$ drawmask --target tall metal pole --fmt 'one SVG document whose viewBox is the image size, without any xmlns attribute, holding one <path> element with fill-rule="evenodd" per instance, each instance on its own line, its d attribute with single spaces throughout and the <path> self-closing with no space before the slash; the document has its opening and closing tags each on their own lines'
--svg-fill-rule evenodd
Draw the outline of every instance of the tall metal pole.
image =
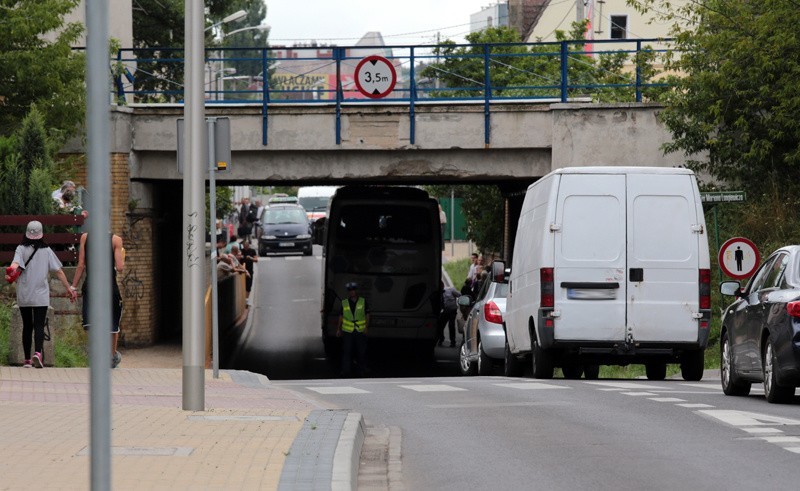
<svg viewBox="0 0 800 491">
<path fill-rule="evenodd" d="M 205 339 L 203 333 L 205 324 L 204 299 L 205 281 L 205 229 L 204 210 L 205 172 L 203 159 L 204 115 L 203 73 L 204 61 L 204 2 L 200 0 L 185 0 L 185 55 L 184 102 L 186 129 L 184 133 L 184 173 L 183 186 L 182 309 L 183 357 L 182 400 L 184 410 L 204 411 Z"/>
<path fill-rule="evenodd" d="M 454 224 L 454 212 L 455 208 L 454 193 L 454 187 L 451 186 L 450 212 L 450 227 L 451 257 L 455 257 L 454 250 L 454 233 L 455 229 Z"/>
<path fill-rule="evenodd" d="M 215 128 L 216 124 L 216 118 L 208 118 L 207 122 L 208 134 L 208 161 L 209 183 L 209 233 L 211 245 L 210 275 L 211 277 L 211 305 L 212 327 L 212 356 L 213 378 L 219 378 L 219 339 L 218 306 L 217 261 L 216 232 L 216 184 L 215 180 L 216 168 Z"/>
<path fill-rule="evenodd" d="M 92 299 L 89 308 L 89 322 L 93 327 L 89 333 L 90 377 L 90 459 L 91 490 L 111 490 L 111 415 L 110 392 L 111 339 L 109 333 L 112 303 L 111 293 L 112 265 L 110 231 L 110 188 L 111 184 L 109 130 L 110 101 L 109 72 L 108 23 L 109 14 L 108 0 L 86 0 L 87 43 L 87 70 L 86 74 L 87 94 L 88 185 L 92 193 L 92 211 L 89 216 L 88 249 L 92 251 L 88 256 L 88 268 L 92 278 L 88 287 L 88 296 Z"/>
<path fill-rule="evenodd" d="M 585 19 L 584 6 L 584 0 L 576 0 L 576 22 L 581 22 Z"/>
</svg>

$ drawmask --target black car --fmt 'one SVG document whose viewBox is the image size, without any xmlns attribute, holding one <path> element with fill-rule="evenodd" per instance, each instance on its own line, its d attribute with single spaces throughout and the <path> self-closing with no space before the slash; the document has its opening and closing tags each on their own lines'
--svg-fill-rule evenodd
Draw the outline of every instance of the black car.
<svg viewBox="0 0 800 491">
<path fill-rule="evenodd" d="M 273 204 L 265 208 L 261 221 L 261 235 L 259 239 L 259 254 L 264 257 L 270 252 L 301 252 L 309 257 L 312 253 L 312 246 L 310 226 L 305 210 L 302 206 L 294 204 Z"/>
<path fill-rule="evenodd" d="M 725 395 L 749 395 L 751 383 L 762 382 L 767 400 L 775 403 L 788 402 L 793 398 L 796 386 L 800 386 L 800 244 L 779 248 L 766 259 L 744 289 L 735 281 L 723 282 L 719 288 L 724 295 L 732 295 L 737 298 L 726 310 L 722 319 L 721 338 L 721 379 Z"/>
</svg>

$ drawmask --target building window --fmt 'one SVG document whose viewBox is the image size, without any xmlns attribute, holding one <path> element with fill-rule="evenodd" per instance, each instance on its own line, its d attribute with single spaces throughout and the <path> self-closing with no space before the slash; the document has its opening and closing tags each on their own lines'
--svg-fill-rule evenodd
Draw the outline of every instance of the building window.
<svg viewBox="0 0 800 491">
<path fill-rule="evenodd" d="M 627 22 L 628 18 L 627 15 L 610 15 L 610 39 L 627 39 Z"/>
</svg>

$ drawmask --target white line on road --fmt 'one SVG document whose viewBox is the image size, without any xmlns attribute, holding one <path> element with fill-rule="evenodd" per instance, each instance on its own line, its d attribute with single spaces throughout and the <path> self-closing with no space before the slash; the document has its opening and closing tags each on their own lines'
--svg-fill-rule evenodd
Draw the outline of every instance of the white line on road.
<svg viewBox="0 0 800 491">
<path fill-rule="evenodd" d="M 354 387 L 306 387 L 307 389 L 321 394 L 328 395 L 355 394 L 367 394 L 371 392 L 365 390 Z"/>
<path fill-rule="evenodd" d="M 795 436 L 765 436 L 760 438 L 770 443 L 800 443 L 800 438 Z"/>
<path fill-rule="evenodd" d="M 401 389 L 402 388 L 413 390 L 419 392 L 443 392 L 462 391 L 466 391 L 467 389 L 446 385 L 428 384 L 430 385 L 400 385 Z"/>
<path fill-rule="evenodd" d="M 664 389 L 660 386 L 650 385 L 640 383 L 630 382 L 584 382 L 587 384 L 595 385 L 618 388 L 623 389 Z"/>
<path fill-rule="evenodd" d="M 517 383 L 495 384 L 496 386 L 501 387 L 511 388 L 525 390 L 554 389 L 569 389 L 572 387 L 557 385 L 547 384 L 535 382 L 526 382 L 524 383 Z"/>
<path fill-rule="evenodd" d="M 686 403 L 684 404 L 678 404 L 676 405 L 682 407 L 687 408 L 714 408 L 715 406 L 707 404 L 699 403 Z"/>
<path fill-rule="evenodd" d="M 657 394 L 650 392 L 621 392 L 621 394 L 637 397 L 640 396 L 656 396 Z"/>
<path fill-rule="evenodd" d="M 783 432 L 779 429 L 768 427 L 754 427 L 750 428 L 739 428 L 744 431 L 751 434 L 782 434 Z"/>
<path fill-rule="evenodd" d="M 685 402 L 685 400 L 677 398 L 667 397 L 657 397 L 653 398 L 648 399 L 657 402 Z"/>
</svg>

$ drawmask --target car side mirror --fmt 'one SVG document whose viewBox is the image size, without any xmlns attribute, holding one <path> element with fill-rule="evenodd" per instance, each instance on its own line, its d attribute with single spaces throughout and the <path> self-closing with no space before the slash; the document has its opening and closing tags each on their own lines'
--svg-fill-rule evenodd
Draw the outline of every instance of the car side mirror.
<svg viewBox="0 0 800 491">
<path fill-rule="evenodd" d="M 459 297 L 457 301 L 458 305 L 463 307 L 467 307 L 471 305 L 471 297 L 468 295 L 463 295 Z"/>
<path fill-rule="evenodd" d="M 720 291 L 722 295 L 733 296 L 737 298 L 743 297 L 742 289 L 738 281 L 728 281 L 720 283 Z"/>
<path fill-rule="evenodd" d="M 502 261 L 493 261 L 491 267 L 491 273 L 492 281 L 500 283 L 503 283 L 507 281 L 505 274 L 505 263 Z"/>
</svg>

